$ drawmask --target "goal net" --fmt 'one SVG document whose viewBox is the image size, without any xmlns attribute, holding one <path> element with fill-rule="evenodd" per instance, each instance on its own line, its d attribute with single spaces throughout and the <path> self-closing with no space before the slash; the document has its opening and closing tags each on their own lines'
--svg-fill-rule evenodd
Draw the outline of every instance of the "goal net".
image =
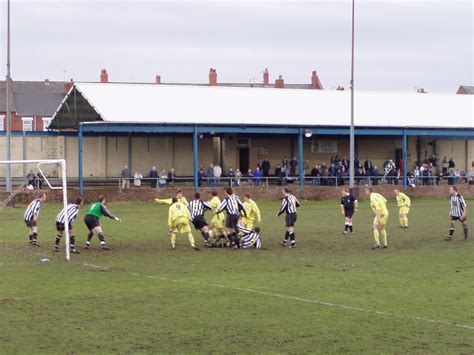
<svg viewBox="0 0 474 355">
<path fill-rule="evenodd" d="M 57 190 L 62 190 L 62 199 L 61 208 L 64 209 L 64 224 L 65 256 L 66 260 L 70 260 L 70 235 L 68 219 L 68 211 L 67 207 L 68 203 L 66 169 L 66 161 L 63 159 L 55 160 L 22 160 L 0 161 L 0 167 L 3 172 L 16 166 L 31 167 L 36 165 L 36 173 L 33 169 L 34 179 L 31 180 L 26 177 L 10 191 L 3 190 L 0 199 L 0 212 L 11 205 L 14 201 L 18 194 L 31 190 L 34 192 L 40 191 L 45 193 L 44 189 Z M 14 235 L 24 233 L 25 227 L 22 221 L 24 211 L 20 208 L 15 208 L 15 213 L 5 213 L 7 220 L 2 222 L 4 233 L 0 233 L 0 238 L 9 238 L 12 230 Z M 51 172 L 52 167 L 55 171 L 59 167 L 59 182 L 54 187 L 48 177 L 44 172 L 46 168 Z M 19 242 L 11 244 L 8 248 L 14 249 Z M 39 194 L 28 193 L 28 197 L 31 195 L 36 197 Z M 34 199 L 30 197 L 26 203 L 28 204 Z M 5 252 L 7 248 L 1 248 L 0 253 Z M 9 185 L 5 180 L 5 186 Z M 34 183 L 39 180 L 42 183 Z M 54 224 L 54 220 L 48 223 Z M 43 188 L 40 190 L 34 190 L 38 188 Z M 3 177 L 9 174 L 2 174 Z M 17 230 L 22 231 L 18 234 Z M 29 183 L 33 180 L 33 184 Z M 22 207 L 26 208 L 28 205 Z M 47 260 L 46 258 L 41 260 Z"/>
</svg>

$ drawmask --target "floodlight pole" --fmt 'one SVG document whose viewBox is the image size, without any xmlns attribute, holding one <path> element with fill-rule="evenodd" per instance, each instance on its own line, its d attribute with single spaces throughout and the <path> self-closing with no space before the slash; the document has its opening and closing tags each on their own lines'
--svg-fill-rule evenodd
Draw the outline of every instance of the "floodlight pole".
<svg viewBox="0 0 474 355">
<path fill-rule="evenodd" d="M 354 174 L 355 168 L 354 164 L 355 160 L 355 154 L 354 119 L 354 24 L 355 4 L 355 0 L 352 0 L 352 38 L 351 61 L 351 79 L 350 83 L 351 99 L 351 111 L 350 134 L 350 163 L 349 176 L 350 174 L 349 187 L 352 189 L 354 186 Z"/>
<path fill-rule="evenodd" d="M 11 88 L 10 49 L 10 0 L 8 0 L 7 7 L 7 64 L 6 87 L 6 103 L 7 125 L 6 160 L 9 161 L 11 160 L 11 110 Z M 7 164 L 6 171 L 6 191 L 12 193 L 12 188 L 11 165 Z"/>
</svg>

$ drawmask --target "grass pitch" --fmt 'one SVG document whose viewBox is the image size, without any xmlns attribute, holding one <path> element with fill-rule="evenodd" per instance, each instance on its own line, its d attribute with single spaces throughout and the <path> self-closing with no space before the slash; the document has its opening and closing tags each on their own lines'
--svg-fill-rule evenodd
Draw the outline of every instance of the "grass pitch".
<svg viewBox="0 0 474 355">
<path fill-rule="evenodd" d="M 101 252 L 96 238 L 90 252 L 82 249 L 87 234 L 83 221 L 85 206 L 76 225 L 77 245 L 82 253 L 66 263 L 63 254 L 50 251 L 55 237 L 54 218 L 61 206 L 46 203 L 40 212 L 40 249 L 27 246 L 27 231 L 22 221 L 23 207 L 0 211 L 0 353 L 128 353 L 151 352 L 184 353 L 194 352 L 261 353 L 329 353 L 346 352 L 369 353 L 474 353 L 474 242 L 461 242 L 462 228 L 457 224 L 456 241 L 444 242 L 449 226 L 447 200 L 413 200 L 409 230 L 400 229 L 394 200 L 389 203 L 389 249 L 372 251 L 373 239 L 369 228 L 374 216 L 364 201 L 354 219 L 355 233 L 351 236 L 342 236 L 343 221 L 337 201 L 313 202 L 303 201 L 297 224 L 297 249 L 282 248 L 278 244 L 283 235 L 283 216 L 276 219 L 279 202 L 259 202 L 263 213 L 262 236 L 264 250 L 204 249 L 197 253 L 190 248 L 186 237 L 178 237 L 177 251 L 170 251 L 166 225 L 168 209 L 162 205 L 140 204 L 110 204 L 110 210 L 124 220 L 120 224 L 105 218 L 102 223 L 111 252 Z M 43 256 L 51 260 L 46 265 L 38 262 Z M 202 245 L 202 238 L 195 232 L 195 239 Z"/>
</svg>

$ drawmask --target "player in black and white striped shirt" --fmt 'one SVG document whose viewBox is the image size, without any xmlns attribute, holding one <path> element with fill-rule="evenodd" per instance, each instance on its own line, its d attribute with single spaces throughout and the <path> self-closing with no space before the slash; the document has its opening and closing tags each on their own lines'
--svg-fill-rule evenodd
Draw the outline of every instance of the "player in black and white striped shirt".
<svg viewBox="0 0 474 355">
<path fill-rule="evenodd" d="M 282 190 L 284 196 L 281 207 L 277 215 L 277 217 L 286 212 L 285 224 L 286 232 L 283 240 L 281 245 L 286 247 L 289 238 L 291 242 L 290 248 L 295 248 L 296 244 L 294 228 L 295 223 L 297 219 L 297 208 L 301 205 L 297 199 L 291 192 L 287 187 Z"/>
<path fill-rule="evenodd" d="M 202 201 L 199 193 L 195 193 L 194 200 L 189 202 L 188 207 L 191 216 L 191 220 L 196 230 L 200 230 L 204 240 L 206 246 L 210 246 L 209 237 L 210 237 L 209 232 L 209 226 L 204 217 L 205 210 L 212 210 L 212 206 L 207 203 Z"/>
<path fill-rule="evenodd" d="M 464 240 L 468 239 L 467 213 L 467 206 L 463 197 L 459 194 L 457 189 L 454 185 L 449 188 L 450 196 L 450 210 L 449 215 L 451 220 L 451 224 L 449 232 L 449 236 L 444 240 L 450 241 L 454 238 L 455 226 L 455 221 L 459 221 L 462 223 L 464 231 Z"/>
<path fill-rule="evenodd" d="M 75 247 L 75 235 L 73 225 L 79 214 L 79 209 L 83 204 L 83 200 L 81 197 L 77 197 L 73 203 L 68 205 L 60 211 L 56 218 L 56 228 L 58 233 L 55 240 L 55 244 L 53 247 L 53 251 L 58 252 L 59 250 L 59 244 L 65 230 L 65 211 L 67 210 L 68 217 L 68 221 L 70 240 L 70 252 L 79 254 L 80 253 Z"/>
<path fill-rule="evenodd" d="M 38 240 L 38 219 L 40 210 L 42 203 L 46 201 L 46 193 L 40 193 L 38 197 L 30 203 L 26 209 L 23 217 L 25 223 L 29 230 L 29 239 L 30 245 L 39 246 Z"/>
<path fill-rule="evenodd" d="M 242 235 L 242 236 L 240 240 L 240 245 L 242 249 L 246 249 L 251 248 L 260 249 L 262 246 L 260 236 L 260 229 L 259 227 L 255 227 L 252 229 L 248 229 L 242 226 L 238 225 L 237 227 L 240 233 L 241 231 Z"/>
<path fill-rule="evenodd" d="M 237 227 L 241 212 L 242 212 L 245 217 L 247 217 L 246 211 L 244 206 L 238 196 L 234 195 L 232 188 L 229 187 L 224 190 L 227 196 L 221 203 L 219 207 L 216 212 L 217 215 L 225 210 L 227 214 L 226 223 L 226 229 L 227 235 L 231 243 L 233 243 L 235 247 L 240 248 L 239 238 L 237 236 Z"/>
</svg>

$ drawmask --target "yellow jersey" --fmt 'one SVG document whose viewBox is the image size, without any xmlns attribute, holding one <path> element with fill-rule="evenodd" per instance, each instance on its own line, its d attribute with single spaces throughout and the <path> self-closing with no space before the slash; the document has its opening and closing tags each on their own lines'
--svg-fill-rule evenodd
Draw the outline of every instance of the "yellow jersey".
<svg viewBox="0 0 474 355">
<path fill-rule="evenodd" d="M 169 207 L 168 225 L 171 227 L 175 226 L 177 224 L 181 224 L 187 222 L 185 221 L 189 222 L 191 216 L 188 208 L 184 203 L 180 202 L 176 202 Z"/>
<path fill-rule="evenodd" d="M 251 221 L 253 221 L 257 218 L 257 222 L 261 222 L 261 212 L 255 201 L 251 200 L 247 201 L 244 201 L 243 204 L 247 215 L 247 219 Z"/>
<path fill-rule="evenodd" d="M 400 191 L 397 197 L 396 195 L 396 199 L 398 207 L 410 207 L 411 205 L 411 199 L 405 194 L 401 192 Z"/>
<path fill-rule="evenodd" d="M 209 204 L 212 208 L 212 213 L 215 213 L 220 205 L 221 203 L 221 201 L 218 196 L 213 196 L 211 200 L 208 202 Z"/>
<path fill-rule="evenodd" d="M 372 192 L 370 196 L 370 205 L 372 209 L 376 214 L 378 210 L 382 215 L 387 214 L 388 214 L 388 210 L 386 205 L 387 201 L 381 194 L 376 193 Z"/>
<path fill-rule="evenodd" d="M 162 203 L 170 205 L 172 204 L 172 198 L 168 198 L 170 199 L 155 199 L 155 202 L 158 203 Z M 184 196 L 180 198 L 179 197 L 178 202 L 182 203 L 186 206 L 188 206 L 188 203 L 185 197 Z"/>
</svg>

